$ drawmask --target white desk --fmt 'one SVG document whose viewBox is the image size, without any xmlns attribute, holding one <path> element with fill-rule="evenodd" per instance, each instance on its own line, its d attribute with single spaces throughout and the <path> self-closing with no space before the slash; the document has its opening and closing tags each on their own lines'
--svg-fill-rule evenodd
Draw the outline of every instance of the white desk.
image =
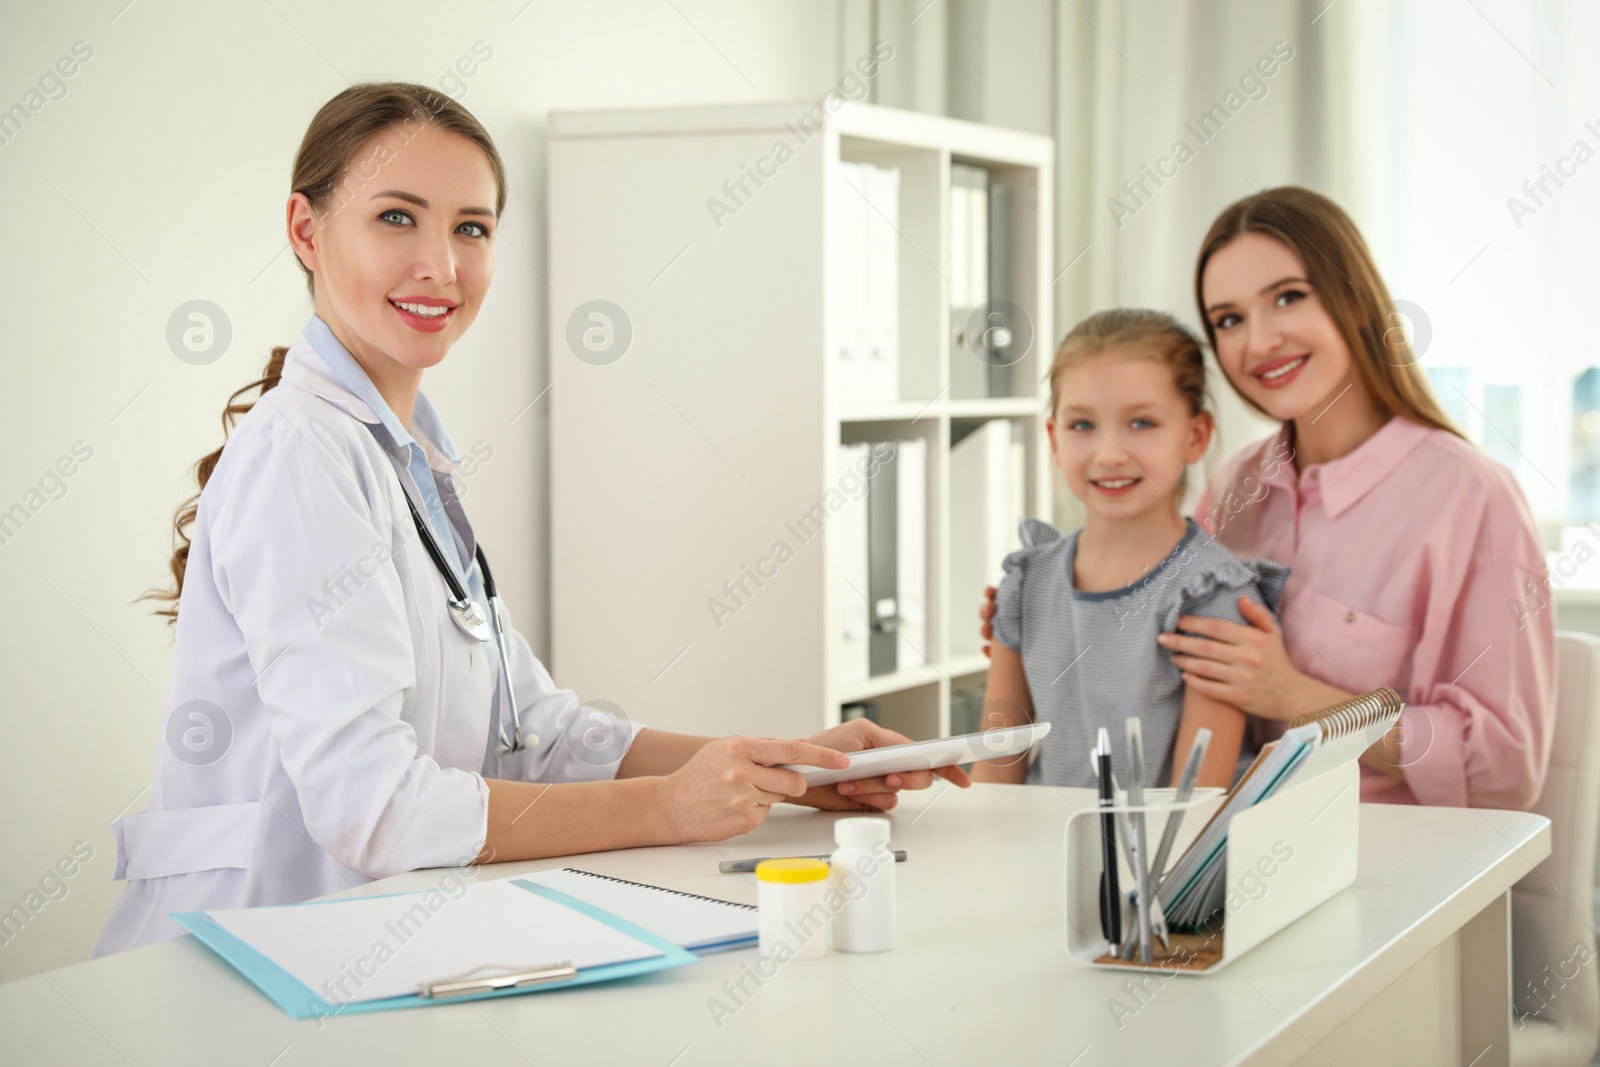
<svg viewBox="0 0 1600 1067">
<path fill-rule="evenodd" d="M 899 867 L 899 945 L 891 953 L 788 962 L 751 994 L 719 1030 L 709 1005 L 754 967 L 754 949 L 708 957 L 699 964 L 619 984 L 462 1004 L 296 1022 L 190 937 L 0 985 L 0 1061 L 9 1064 L 247 1064 L 278 1067 L 371 1062 L 490 1065 L 591 1063 L 653 1065 L 750 1064 L 761 1050 L 766 1062 L 896 1064 L 1158 1064 L 1446 1062 L 1488 1064 L 1503 1063 L 1509 1018 L 1508 889 L 1550 852 L 1548 820 L 1516 812 L 1362 806 L 1359 881 L 1214 977 L 1170 979 L 1136 1000 L 1123 989 L 1133 974 L 1086 969 L 1069 961 L 1063 944 L 1062 829 L 1071 804 L 1092 805 L 1089 791 L 979 785 L 965 791 L 940 785 L 902 799 L 892 842 L 911 853 Z M 829 851 L 832 816 L 781 807 L 762 828 L 737 841 L 480 868 L 480 879 L 567 865 L 753 903 L 753 880 L 715 873 L 718 858 Z M 435 886 L 439 872 L 416 872 L 362 887 L 363 893 Z M 1117 1021 L 1109 1004 L 1114 997 L 1138 1011 Z"/>
</svg>

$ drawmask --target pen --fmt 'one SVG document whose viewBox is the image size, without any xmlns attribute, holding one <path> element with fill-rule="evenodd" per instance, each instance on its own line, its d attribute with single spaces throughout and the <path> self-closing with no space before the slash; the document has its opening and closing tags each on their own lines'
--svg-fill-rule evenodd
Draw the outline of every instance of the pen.
<svg viewBox="0 0 1600 1067">
<path fill-rule="evenodd" d="M 731 873 L 753 873 L 757 864 L 765 860 L 778 857 L 757 857 L 748 859 L 734 860 L 724 860 L 719 863 L 719 872 L 724 874 Z M 896 862 L 904 862 L 908 859 L 906 850 L 898 849 L 893 851 Z M 822 854 L 813 856 L 795 857 L 782 857 L 785 858 L 805 858 L 826 861 L 831 860 L 831 854 Z"/>
<path fill-rule="evenodd" d="M 1118 880 L 1116 844 L 1116 816 L 1108 810 L 1101 814 L 1103 865 L 1100 886 L 1100 912 L 1103 932 L 1116 954 L 1121 941 L 1121 895 Z M 1108 730 L 1103 727 L 1099 729 L 1095 754 L 1099 780 L 1099 802 L 1102 809 L 1109 809 L 1115 805 L 1114 784 L 1111 763 L 1111 754 Z"/>
<path fill-rule="evenodd" d="M 1115 827 L 1130 871 L 1138 871 L 1138 860 L 1128 812 L 1122 808 L 1114 809 Z M 1137 930 L 1130 926 L 1125 940 L 1111 948 L 1111 956 L 1122 959 L 1132 959 L 1137 941 Z M 1116 778 L 1113 770 L 1111 777 L 1113 792 L 1116 792 Z M 1137 908 L 1137 892 L 1133 896 L 1133 905 Z M 1122 900 L 1119 891 L 1119 906 Z"/>
<path fill-rule="evenodd" d="M 1197 732 L 1179 782 L 1174 804 L 1180 805 L 1191 799 L 1212 734 L 1208 728 L 1201 728 Z M 1165 879 L 1165 865 L 1185 813 L 1183 809 L 1173 810 L 1166 824 L 1161 841 L 1152 864 L 1151 876 L 1158 888 Z"/>
<path fill-rule="evenodd" d="M 1134 811 L 1129 813 L 1133 837 L 1133 850 L 1136 861 L 1134 874 L 1137 892 L 1136 909 L 1139 958 L 1141 963 L 1152 963 L 1149 893 L 1149 877 L 1144 812 Z M 1130 764 L 1131 779 L 1128 786 L 1129 807 L 1138 808 L 1144 804 L 1143 788 L 1144 762 L 1141 721 L 1136 717 L 1128 717 L 1125 722 Z"/>
<path fill-rule="evenodd" d="M 1130 814 L 1122 807 L 1113 810 L 1116 823 L 1117 834 L 1121 841 L 1129 869 L 1136 872 L 1141 869 L 1135 845 L 1135 836 L 1131 827 Z M 1157 898 L 1152 891 L 1148 906 L 1151 916 L 1151 931 L 1159 938 L 1164 951 L 1169 950 L 1163 911 Z M 1138 930 L 1136 922 L 1121 944 L 1113 946 L 1110 953 L 1114 958 L 1133 959 L 1138 942 Z M 1137 889 L 1133 894 L 1133 903 L 1136 913 L 1139 902 Z M 1116 778 L 1113 770 L 1111 777 L 1114 795 L 1116 791 Z"/>
</svg>

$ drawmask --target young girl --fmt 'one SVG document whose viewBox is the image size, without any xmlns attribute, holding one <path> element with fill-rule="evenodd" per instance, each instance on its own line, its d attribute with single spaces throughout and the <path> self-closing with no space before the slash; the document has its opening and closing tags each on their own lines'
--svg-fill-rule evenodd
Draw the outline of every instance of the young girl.
<svg viewBox="0 0 1600 1067">
<path fill-rule="evenodd" d="M 1007 556 L 996 595 L 985 727 L 1015 725 L 1041 719 L 1053 725 L 1031 767 L 1021 760 L 979 762 L 973 779 L 1082 787 L 1095 784 L 1091 756 L 1099 727 L 1110 730 L 1118 781 L 1129 782 L 1124 719 L 1141 717 L 1147 787 L 1167 783 L 1180 775 L 1196 730 L 1206 726 L 1214 735 L 1201 770 L 1200 785 L 1228 786 L 1254 755 L 1244 744 L 1245 714 L 1185 686 L 1169 652 L 1157 645 L 1156 634 L 1173 630 L 1180 614 L 1240 621 L 1240 595 L 1274 609 L 1290 569 L 1267 560 L 1239 561 L 1180 513 L 1187 466 L 1206 454 L 1214 424 L 1205 404 L 1205 370 L 1200 343 L 1167 314 L 1143 310 L 1111 310 L 1091 316 L 1066 336 L 1050 368 L 1051 414 L 1047 427 L 1054 461 L 1088 515 L 1083 529 L 1067 537 L 1043 520 L 1022 522 L 1024 548 Z"/>
</svg>

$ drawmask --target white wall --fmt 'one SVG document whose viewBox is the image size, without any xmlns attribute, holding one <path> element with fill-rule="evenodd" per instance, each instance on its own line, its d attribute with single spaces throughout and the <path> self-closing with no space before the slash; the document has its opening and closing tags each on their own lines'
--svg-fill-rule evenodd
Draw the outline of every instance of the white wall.
<svg viewBox="0 0 1600 1067">
<path fill-rule="evenodd" d="M 0 582 L 12 604 L 0 618 L 4 738 L 0 766 L 0 913 L 11 910 L 81 841 L 93 854 L 15 937 L 0 936 L 0 978 L 9 979 L 87 958 L 116 890 L 110 821 L 146 804 L 171 653 L 169 629 L 132 598 L 164 579 L 173 507 L 192 490 L 192 463 L 220 442 L 218 415 L 229 392 L 257 376 L 271 346 L 294 341 L 311 309 L 301 274 L 285 248 L 283 212 L 293 155 L 315 109 L 352 81 L 413 80 L 435 85 L 480 40 L 493 55 L 454 92 L 494 134 L 509 170 L 510 192 L 491 297 L 473 329 L 426 385 L 464 449 L 482 439 L 495 453 L 469 485 L 467 504 L 496 562 L 497 575 L 537 652 L 547 649 L 547 397 L 512 421 L 546 384 L 544 122 L 550 109 L 818 97 L 863 48 L 869 23 L 859 2 L 551 2 L 443 3 L 437 2 L 220 4 L 110 0 L 91 5 L 10 6 L 0 38 L 0 108 L 9 108 L 80 40 L 93 53 L 0 151 L 0 230 L 7 312 L 0 411 L 0 512 L 16 504 L 77 441 L 93 453 L 15 536 L 0 545 Z M 206 367 L 180 362 L 164 340 L 169 315 L 193 298 L 216 302 L 233 325 L 227 353 Z"/>
</svg>

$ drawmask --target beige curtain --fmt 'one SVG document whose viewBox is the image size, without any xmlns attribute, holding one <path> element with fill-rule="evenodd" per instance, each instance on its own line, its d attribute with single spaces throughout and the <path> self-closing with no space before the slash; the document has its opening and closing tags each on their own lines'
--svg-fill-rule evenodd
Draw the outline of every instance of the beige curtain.
<svg viewBox="0 0 1600 1067">
<path fill-rule="evenodd" d="M 1339 54 L 1350 23 L 1335 8 L 1319 13 L 1320 3 L 1263 3 L 1244 0 L 1060 0 L 1056 8 L 1057 87 L 1054 130 L 1058 145 L 1058 270 L 1066 270 L 1056 286 L 1056 311 L 1063 330 L 1094 310 L 1115 306 L 1149 306 L 1171 311 L 1197 330 L 1201 325 L 1192 295 L 1195 254 L 1212 219 L 1226 205 L 1258 190 L 1289 183 L 1309 185 L 1348 205 L 1356 189 L 1335 162 L 1349 151 L 1339 114 L 1330 107 L 1330 57 Z M 1220 428 L 1207 466 L 1276 427 L 1245 409 L 1219 372 L 1210 380 Z M 1191 503 L 1204 483 L 1205 469 L 1191 473 Z"/>
<path fill-rule="evenodd" d="M 1199 327 L 1192 289 L 1195 250 L 1211 220 L 1227 204 L 1254 191 L 1288 183 L 1308 185 L 1334 198 L 1353 216 L 1396 297 L 1431 314 L 1432 351 L 1424 355 L 1437 392 L 1467 433 L 1517 474 L 1554 548 L 1564 526 L 1592 517 L 1600 491 L 1569 501 L 1572 465 L 1600 484 L 1600 418 L 1573 424 L 1573 378 L 1597 362 L 1587 320 L 1579 321 L 1575 295 L 1592 291 L 1593 260 L 1579 236 L 1600 208 L 1587 167 L 1559 192 L 1547 185 L 1535 219 L 1508 220 L 1504 203 L 1528 177 L 1536 180 L 1580 139 L 1600 141 L 1583 123 L 1598 120 L 1592 58 L 1600 27 L 1593 5 L 1561 0 L 1536 5 L 1418 0 L 844 0 L 857 35 L 894 42 L 898 55 L 875 86 L 875 102 L 1052 135 L 1057 143 L 1055 321 L 1061 334 L 1091 311 L 1119 305 L 1158 306 Z M 1218 374 L 1211 381 L 1221 429 L 1207 465 L 1274 427 L 1248 411 Z M 1069 499 L 1059 519 L 1076 524 Z M 1196 494 L 1205 472 L 1190 477 Z"/>
<path fill-rule="evenodd" d="M 1052 135 L 1057 143 L 1055 321 L 1060 335 L 1090 312 L 1118 305 L 1168 309 L 1198 330 L 1191 285 L 1195 252 L 1210 221 L 1227 204 L 1254 191 L 1286 183 L 1308 184 L 1338 199 L 1359 216 L 1367 205 L 1362 177 L 1382 154 L 1352 152 L 1349 133 L 1370 94 L 1377 51 L 1352 64 L 1350 42 L 1371 31 L 1376 9 L 1357 0 L 1278 2 L 1236 0 L 877 0 L 862 20 L 873 34 L 895 43 L 898 55 L 878 83 L 876 102 Z M 1211 381 L 1221 429 L 1207 465 L 1274 427 L 1246 410 L 1219 374 Z M 1070 527 L 1082 524 L 1070 496 L 1058 486 L 1058 521 Z M 1205 481 L 1203 468 L 1191 475 L 1191 501 Z"/>
</svg>

